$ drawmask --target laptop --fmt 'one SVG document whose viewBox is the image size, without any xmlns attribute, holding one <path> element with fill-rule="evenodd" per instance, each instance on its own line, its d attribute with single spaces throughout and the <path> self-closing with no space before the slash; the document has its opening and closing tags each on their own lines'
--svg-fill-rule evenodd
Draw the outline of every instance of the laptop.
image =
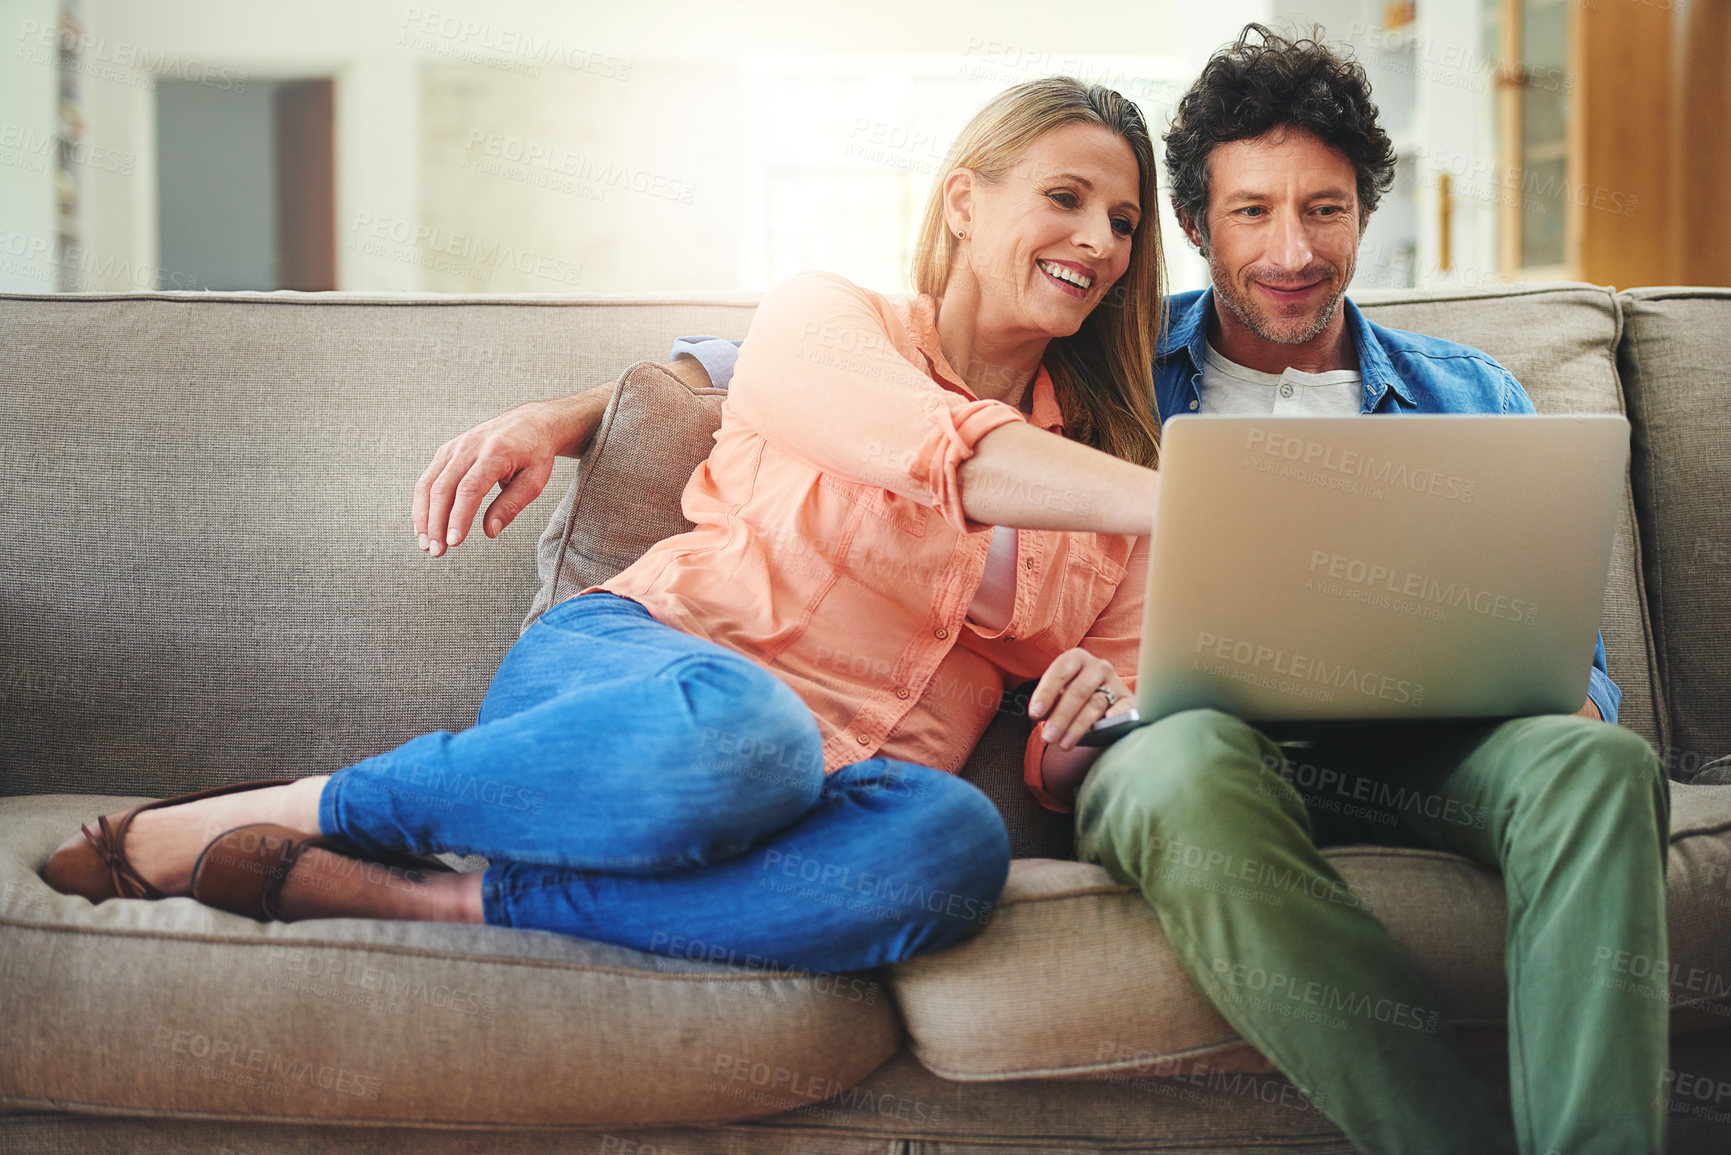
<svg viewBox="0 0 1731 1155">
<path fill-rule="evenodd" d="M 1576 712 L 1585 702 L 1628 460 L 1629 424 L 1622 416 L 1405 415 L 1396 417 L 1296 418 L 1184 415 L 1165 426 L 1140 656 L 1136 713 L 1143 724 L 1183 710 L 1210 706 L 1256 722 L 1320 722 L 1513 716 Z M 1130 727 L 1101 726 L 1102 736 Z"/>
</svg>

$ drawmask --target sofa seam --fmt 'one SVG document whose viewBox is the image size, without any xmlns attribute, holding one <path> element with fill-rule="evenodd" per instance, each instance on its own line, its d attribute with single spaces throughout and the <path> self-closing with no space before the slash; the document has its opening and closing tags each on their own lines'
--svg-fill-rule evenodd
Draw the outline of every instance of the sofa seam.
<svg viewBox="0 0 1731 1155">
<path fill-rule="evenodd" d="M 1213 1055 L 1248 1047 L 1267 1058 L 1252 1042 L 1237 1036 L 1230 1040 L 1152 1056 L 1143 1055 L 1134 1061 L 1127 1060 L 1105 1063 L 1002 1070 L 992 1074 L 958 1074 L 951 1068 L 940 1068 L 927 1062 L 917 1041 L 910 1034 L 908 1049 L 927 1071 L 941 1078 L 963 1083 L 1004 1082 L 1022 1079 L 1036 1079 L 1058 1081 L 1081 1074 L 1099 1074 L 1147 1067 L 1152 1064 L 1174 1062 L 1192 1062 Z M 1496 1027 L 1504 1024 L 1506 1019 L 1464 1017 L 1448 1019 L 1453 1027 Z M 1286 1077 L 1277 1069 L 1272 1072 L 1250 1072 L 1264 1077 Z M 1090 1079 L 1077 1081 L 1107 1081 Z"/>
<path fill-rule="evenodd" d="M 1659 630 L 1658 623 L 1665 620 L 1666 578 L 1662 549 L 1655 548 L 1652 552 L 1653 583 L 1650 596 L 1643 579 L 1643 618 L 1651 616 L 1654 632 L 1650 647 L 1655 667 L 1654 686 L 1671 684 L 1670 679 L 1675 676 L 1668 632 Z M 1662 733 L 1665 747 L 1661 752 L 1662 763 L 1677 739 L 1667 692 L 1665 727 Z M 1619 350 L 1626 348 L 1631 362 L 1637 370 L 1644 359 L 1642 354 L 1643 338 L 1629 335 L 1626 343 L 1619 341 Z M 1650 499 L 1656 491 L 1650 451 L 1643 451 L 1642 481 Z M 1643 404 L 1642 420 L 1638 428 L 1645 432 L 1650 415 Z M 1644 520 L 1637 523 L 1637 538 L 1641 536 L 1640 529 L 1649 522 Z M 1657 542 L 1659 527 L 1653 523 L 1650 528 Z M 1631 449 L 1631 475 L 1634 470 L 1633 443 Z M 1653 520 L 1660 515 L 1655 507 L 1651 512 Z M 1631 476 L 1631 497 L 1635 488 Z"/>
<path fill-rule="evenodd" d="M 0 925 L 48 933 L 177 942 L 225 947 L 253 948 L 354 950 L 410 958 L 570 972 L 575 974 L 611 976 L 706 983 L 801 983 L 814 972 L 746 974 L 698 974 L 607 966 L 598 966 L 522 957 L 428 951 L 394 944 L 305 939 L 289 940 L 251 940 L 182 932 L 95 927 L 25 921 L 0 913 Z M 864 974 L 879 968 L 870 968 L 849 974 Z"/>
<path fill-rule="evenodd" d="M 1492 289 L 1476 289 L 1465 292 L 1434 292 L 1421 296 L 1404 296 L 1373 300 L 1362 304 L 1356 296 L 1351 299 L 1362 308 L 1397 307 L 1412 304 L 1450 303 L 1569 293 L 1601 294 L 1608 297 L 1616 295 L 1613 287 L 1589 282 L 1570 282 L 1546 284 L 1532 284 L 1521 286 L 1502 286 Z"/>
<path fill-rule="evenodd" d="M 628 307 L 657 306 L 756 309 L 761 300 L 719 300 L 696 297 L 656 298 L 599 295 L 495 294 L 488 295 L 411 293 L 395 296 L 361 293 L 351 296 L 340 290 L 289 297 L 263 292 L 253 296 L 240 291 L 210 292 L 156 292 L 28 293 L 0 292 L 0 301 L 82 303 L 143 300 L 166 303 L 306 306 L 321 307 L 352 305 L 413 306 L 447 306 Z"/>
<path fill-rule="evenodd" d="M 250 1112 L 221 1113 L 202 1111 L 185 1111 L 89 1103 L 83 1101 L 0 1095 L 0 1106 L 17 1104 L 33 1108 L 44 1107 L 51 1113 L 82 1117 L 150 1119 L 187 1122 L 268 1123 L 303 1126 L 331 1126 L 357 1128 L 412 1128 L 418 1130 L 442 1130 L 461 1131 L 496 1130 L 527 1132 L 572 1131 L 601 1131 L 628 1128 L 700 1127 L 720 1129 L 752 1125 L 756 1120 L 686 1120 L 678 1121 L 578 1124 L 559 1123 L 530 1124 L 495 1121 L 463 1121 L 384 1117 L 359 1118 L 311 1115 L 274 1115 Z M 821 1105 L 825 1100 L 815 1100 L 809 1106 Z M 776 1117 L 768 1114 L 755 1119 Z"/>
<path fill-rule="evenodd" d="M 1666 684 L 1661 678 L 1646 579 L 1646 552 L 1642 538 L 1643 521 L 1635 499 L 1633 447 L 1634 424 L 1631 420 L 1631 450 L 1629 462 L 1625 469 L 1624 504 L 1629 516 L 1632 531 L 1633 575 L 1637 598 L 1637 613 L 1644 653 L 1653 730 L 1663 748 L 1669 749 L 1673 740 Z M 1621 352 L 1629 335 L 1623 295 L 1614 291 L 1611 295 L 1614 324 L 1611 346 L 1610 366 L 1621 417 L 1629 421 L 1629 401 L 1621 370 Z"/>
</svg>

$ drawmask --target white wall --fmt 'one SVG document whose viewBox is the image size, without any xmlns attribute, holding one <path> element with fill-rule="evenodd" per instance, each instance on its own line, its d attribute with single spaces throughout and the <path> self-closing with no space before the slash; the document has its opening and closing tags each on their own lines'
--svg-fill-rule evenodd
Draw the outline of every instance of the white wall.
<svg viewBox="0 0 1731 1155">
<path fill-rule="evenodd" d="M 234 85 L 295 76 L 330 75 L 337 81 L 339 282 L 345 289 L 592 292 L 736 287 L 753 263 L 740 247 L 754 226 L 743 157 L 751 143 L 741 117 L 746 62 L 843 54 L 945 57 L 1010 83 L 1108 53 L 1200 59 L 1267 6 L 1260 2 L 1203 6 L 1113 0 L 1079 21 L 1044 4 L 888 0 L 871 8 L 774 0 L 724 6 L 692 0 L 621 4 L 587 0 L 469 0 L 419 5 L 371 0 L 312 0 L 293 6 L 239 5 L 213 0 L 87 0 L 86 22 L 105 42 L 100 54 L 134 60 L 134 83 L 91 99 L 91 130 L 140 154 L 129 197 L 112 188 L 92 202 L 103 247 L 146 263 L 156 255 L 141 221 L 155 216 L 142 136 L 149 134 L 149 68 L 136 67 L 140 47 L 167 54 L 173 67 L 223 70 L 207 83 Z M 657 179 L 664 188 L 695 190 L 689 200 L 618 188 L 550 188 L 525 182 L 522 165 L 477 172 L 475 151 L 496 135 L 534 140 Z M 529 253 L 528 272 L 471 258 L 506 247 Z M 1200 282 L 1201 263 L 1170 245 L 1179 281 Z M 844 231 L 863 209 L 849 205 L 832 226 Z M 392 238 L 420 237 L 406 248 Z"/>
<path fill-rule="evenodd" d="M 1438 157 L 1479 157 L 1484 133 L 1476 95 L 1421 50 L 1388 51 L 1373 33 L 1383 6 L 1371 0 L 1227 0 L 1213 4 L 1105 0 L 1078 14 L 1027 0 L 982 5 L 972 0 L 885 0 L 870 7 L 791 0 L 640 0 L 444 0 L 416 5 L 388 0 L 307 0 L 295 5 L 236 4 L 229 0 L 84 0 L 95 69 L 85 81 L 86 138 L 130 159 L 128 170 L 86 173 L 84 208 L 88 287 L 129 287 L 154 272 L 156 247 L 154 80 L 161 75 L 196 79 L 219 94 L 268 80 L 321 75 L 336 78 L 339 285 L 368 290 L 623 292 L 748 286 L 769 272 L 759 247 L 781 211 L 759 195 L 761 127 L 747 123 L 753 76 L 801 60 L 920 58 L 1003 85 L 1105 56 L 1164 57 L 1187 76 L 1248 21 L 1324 24 L 1332 38 L 1358 40 L 1394 128 Z M 1412 278 L 1427 284 L 1491 267 L 1492 205 L 1455 189 L 1453 273 L 1437 270 L 1434 180 L 1421 166 L 1416 187 L 1373 222 L 1375 253 L 1416 243 Z M 497 139 L 563 151 L 566 166 L 603 165 L 656 181 L 661 193 L 566 179 L 556 168 L 480 155 Z M 48 176 L 0 167 L 0 227 L 50 236 L 52 204 L 42 195 Z M 52 73 L 0 67 L 0 120 L 52 125 Z M 867 169 L 827 222 L 832 237 L 857 227 L 884 194 L 906 201 L 917 181 L 886 182 L 886 163 Z M 1476 45 L 1476 4 L 1420 4 L 1419 35 L 1435 42 Z M 1206 268 L 1172 228 L 1165 241 L 1175 286 L 1202 285 Z M 9 37 L 25 19 L 52 22 L 54 0 L 0 0 Z M 881 93 L 862 97 L 862 108 L 882 107 Z M 832 153 L 850 142 L 820 141 Z"/>
<path fill-rule="evenodd" d="M 0 291 L 46 292 L 55 289 L 54 265 L 56 93 L 57 77 L 54 49 L 38 44 L 39 30 L 57 27 L 58 5 L 54 0 L 0 0 Z"/>
</svg>

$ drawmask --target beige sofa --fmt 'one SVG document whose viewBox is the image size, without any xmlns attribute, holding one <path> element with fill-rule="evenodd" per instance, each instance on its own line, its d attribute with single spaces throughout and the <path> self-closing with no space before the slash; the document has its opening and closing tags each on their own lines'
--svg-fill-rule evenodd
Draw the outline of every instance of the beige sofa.
<svg viewBox="0 0 1731 1155">
<path fill-rule="evenodd" d="M 88 903 L 49 891 L 37 872 L 77 823 L 137 799 L 252 777 L 326 772 L 430 729 L 465 727 L 527 611 L 568 595 L 681 525 L 676 495 L 714 425 L 720 395 L 692 395 L 650 365 L 631 372 L 588 459 L 557 474 L 542 505 L 496 543 L 478 539 L 436 562 L 415 550 L 407 517 L 412 484 L 435 445 L 516 401 L 578 390 L 664 352 L 676 333 L 744 334 L 753 302 L 739 297 L 612 299 L 186 293 L 0 297 L 0 639 L 0 1151 L 808 1152 L 1349 1151 L 1340 1133 L 1246 1048 L 1184 980 L 1145 902 L 1072 856 L 1068 823 L 1037 808 L 1018 780 L 1023 718 L 1011 694 L 965 771 L 1003 810 L 1018 860 L 992 922 L 965 946 L 879 974 L 783 975 L 625 950 L 531 931 L 341 920 L 260 925 L 185 901 Z M 1603 627 L 1626 725 L 1660 748 L 1674 774 L 1669 972 L 1610 954 L 1606 980 L 1645 984 L 1673 1003 L 1673 1152 L 1731 1151 L 1731 776 L 1709 764 L 1731 747 L 1731 292 L 1677 289 L 1620 294 L 1568 285 L 1459 295 L 1367 295 L 1372 318 L 1485 347 L 1523 379 L 1541 411 L 1626 411 L 1635 425 L 1631 486 L 1615 553 Z M 1419 961 L 1490 1084 L 1505 1098 L 1503 900 L 1496 875 L 1447 854 L 1343 847 L 1330 855 Z"/>
</svg>

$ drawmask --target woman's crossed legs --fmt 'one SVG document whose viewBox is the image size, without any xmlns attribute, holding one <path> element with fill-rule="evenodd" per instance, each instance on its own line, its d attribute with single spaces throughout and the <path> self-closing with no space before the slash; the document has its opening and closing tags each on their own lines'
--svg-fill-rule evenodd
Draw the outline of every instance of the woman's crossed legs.
<svg viewBox="0 0 1731 1155">
<path fill-rule="evenodd" d="M 476 853 L 492 862 L 485 874 L 409 879 L 379 888 L 362 910 L 319 906 L 318 875 L 339 865 L 336 856 L 310 850 L 284 886 L 283 902 L 306 917 L 444 918 L 554 931 L 660 953 L 822 970 L 860 969 L 952 945 L 980 928 L 1008 872 L 1008 844 L 1001 820 L 985 796 L 961 779 L 924 767 L 878 757 L 825 776 L 818 730 L 805 705 L 772 674 L 743 657 L 659 623 L 634 601 L 593 593 L 555 606 L 519 639 L 496 674 L 474 728 L 431 733 L 322 779 L 187 806 L 252 807 L 246 821 L 269 820 L 350 840 L 365 850 Z"/>
</svg>

